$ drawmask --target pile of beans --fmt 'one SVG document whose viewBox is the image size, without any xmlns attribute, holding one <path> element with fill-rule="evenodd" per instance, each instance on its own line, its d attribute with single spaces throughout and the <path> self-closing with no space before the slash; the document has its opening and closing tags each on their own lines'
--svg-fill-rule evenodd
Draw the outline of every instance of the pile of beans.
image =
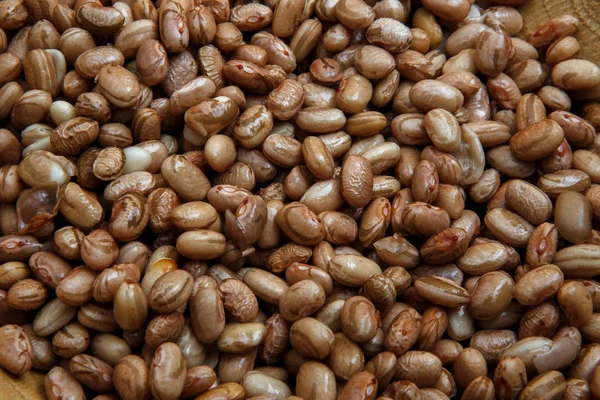
<svg viewBox="0 0 600 400">
<path fill-rule="evenodd" d="M 43 385 L 49 400 L 129 400 L 193 398 L 197 400 L 439 400 L 457 397 L 464 400 L 585 400 L 600 396 L 600 281 L 600 197 L 600 66 L 578 57 L 577 18 L 563 14 L 526 33 L 516 5 L 523 0 L 497 0 L 489 8 L 464 0 L 299 0 L 7 0 L 0 2 L 0 236 L 0 367 L 15 375 L 33 369 L 46 372 Z"/>
</svg>

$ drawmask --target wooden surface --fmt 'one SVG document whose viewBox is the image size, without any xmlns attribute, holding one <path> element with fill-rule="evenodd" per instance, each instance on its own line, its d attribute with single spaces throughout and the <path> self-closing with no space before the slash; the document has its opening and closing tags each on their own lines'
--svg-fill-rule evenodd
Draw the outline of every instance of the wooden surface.
<svg viewBox="0 0 600 400">
<path fill-rule="evenodd" d="M 578 30 L 575 35 L 581 45 L 581 51 L 577 57 L 587 59 L 600 64 L 600 0 L 532 0 L 520 7 L 524 20 L 523 34 L 527 37 L 537 26 L 552 17 L 568 14 L 578 18 L 581 22 Z"/>
<path fill-rule="evenodd" d="M 533 0 L 520 7 L 525 23 L 523 31 L 525 37 L 541 23 L 552 17 L 564 14 L 569 14 L 580 19 L 581 24 L 576 35 L 581 44 L 582 49 L 578 57 L 585 58 L 600 64 L 600 0 Z M 45 399 L 43 384 L 44 374 L 35 371 L 31 371 L 19 377 L 7 373 L 0 367 L 0 387 L 2 391 L 0 398 L 15 400 L 38 400 Z"/>
<path fill-rule="evenodd" d="M 19 377 L 11 374 L 0 368 L 0 399 L 21 400 L 42 400 L 46 398 L 44 392 L 43 381 L 44 373 L 36 371 L 31 371 Z"/>
</svg>

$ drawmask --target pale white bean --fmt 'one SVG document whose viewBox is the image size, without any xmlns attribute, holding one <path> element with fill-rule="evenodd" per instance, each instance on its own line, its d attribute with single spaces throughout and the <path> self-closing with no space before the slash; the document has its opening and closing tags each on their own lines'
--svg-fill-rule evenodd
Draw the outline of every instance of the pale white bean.
<svg viewBox="0 0 600 400">
<path fill-rule="evenodd" d="M 123 174 L 142 171 L 146 171 L 151 164 L 152 158 L 149 152 L 144 149 L 140 147 L 134 146 L 130 146 L 123 150 L 125 154 L 126 160 L 125 165 L 123 170 Z"/>
<path fill-rule="evenodd" d="M 77 117 L 77 113 L 75 107 L 70 103 L 62 100 L 58 100 L 53 102 L 50 108 L 50 117 L 57 126 L 66 121 Z"/>
</svg>

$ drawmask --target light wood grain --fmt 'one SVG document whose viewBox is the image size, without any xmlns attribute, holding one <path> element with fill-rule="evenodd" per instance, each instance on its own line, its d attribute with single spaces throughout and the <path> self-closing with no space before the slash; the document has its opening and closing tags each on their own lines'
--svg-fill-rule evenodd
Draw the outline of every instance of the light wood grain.
<svg viewBox="0 0 600 400">
<path fill-rule="evenodd" d="M 0 399 L 23 400 L 42 400 L 46 399 L 43 384 L 44 373 L 36 371 L 30 371 L 21 376 L 16 376 L 11 374 L 0 368 Z"/>
<path fill-rule="evenodd" d="M 600 64 L 600 0 L 533 0 L 519 7 L 524 19 L 524 27 L 522 32 L 526 37 L 540 24 L 553 17 L 565 14 L 571 15 L 580 19 L 581 23 L 578 30 L 575 35 L 581 45 L 581 53 L 576 57 L 586 59 Z"/>
</svg>

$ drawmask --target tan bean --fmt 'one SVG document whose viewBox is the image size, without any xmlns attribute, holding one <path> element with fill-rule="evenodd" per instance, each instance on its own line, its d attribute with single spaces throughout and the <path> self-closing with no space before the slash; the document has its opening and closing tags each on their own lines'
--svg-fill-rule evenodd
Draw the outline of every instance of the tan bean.
<svg viewBox="0 0 600 400">
<path fill-rule="evenodd" d="M 583 171 L 589 175 L 591 180 L 595 183 L 599 180 L 598 169 L 599 166 L 598 161 L 600 161 L 600 156 L 590 151 L 584 150 L 578 150 L 573 153 L 573 167 Z"/>
<path fill-rule="evenodd" d="M 12 373 L 21 375 L 28 371 L 32 368 L 33 360 L 33 351 L 31 343 L 24 330 L 18 325 L 9 324 L 0 328 L 0 340 L 5 350 L 0 357 L 0 365 Z"/>
<path fill-rule="evenodd" d="M 312 250 L 308 247 L 294 243 L 289 243 L 276 250 L 271 254 L 269 256 L 267 262 L 269 267 L 273 272 L 278 273 L 284 271 L 295 262 L 305 263 L 309 260 L 312 254 Z"/>
<path fill-rule="evenodd" d="M 452 156 L 452 155 L 438 150 L 433 146 L 427 146 L 421 153 L 421 159 L 432 162 L 435 166 L 441 183 L 450 184 L 458 184 L 463 178 L 463 170 L 456 157 Z"/>
<path fill-rule="evenodd" d="M 544 86 L 538 90 L 537 94 L 540 98 L 548 110 L 555 111 L 569 111 L 571 107 L 571 100 L 569 96 L 562 90 L 553 86 Z"/>
<path fill-rule="evenodd" d="M 86 386 L 93 390 L 100 392 L 106 392 L 113 389 L 112 375 L 113 369 L 110 365 L 95 357 L 83 354 L 78 354 L 71 359 L 69 365 L 70 370 L 74 377 Z"/>
<path fill-rule="evenodd" d="M 425 261 L 429 263 L 440 264 L 453 261 L 461 255 L 467 250 L 469 238 L 467 231 L 461 228 L 455 227 L 451 227 L 443 230 L 430 237 L 423 245 L 420 250 L 421 255 Z"/>
<path fill-rule="evenodd" d="M 263 143 L 263 152 L 267 159 L 277 165 L 288 168 L 292 168 L 299 165 L 303 162 L 302 144 L 298 141 L 296 139 L 279 134 L 274 134 L 267 137 Z"/>
<path fill-rule="evenodd" d="M 487 366 L 482 354 L 474 348 L 465 348 L 459 355 L 453 365 L 454 371 L 456 371 L 454 376 L 458 387 L 464 390 L 472 381 L 478 377 L 485 376 L 487 373 Z"/>
<path fill-rule="evenodd" d="M 246 284 L 239 280 L 235 279 L 227 279 L 220 283 L 219 288 L 223 296 L 223 305 L 228 312 L 237 320 L 244 322 L 248 322 L 254 320 L 258 314 L 258 302 L 256 296 Z"/>
<path fill-rule="evenodd" d="M 423 277 L 415 280 L 415 287 L 420 295 L 431 302 L 441 305 L 452 307 L 456 307 L 469 302 L 470 296 L 466 290 L 448 279 L 437 277 Z"/>
<path fill-rule="evenodd" d="M 501 23 L 498 20 L 494 25 L 488 28 L 481 33 L 478 39 L 476 47 L 476 56 L 475 60 L 478 69 L 484 74 L 492 77 L 497 75 L 504 70 L 508 63 L 512 44 L 509 36 L 505 31 Z"/>
<path fill-rule="evenodd" d="M 437 108 L 441 108 L 453 113 L 457 111 L 462 106 L 464 99 L 462 93 L 453 87 L 440 81 L 426 79 L 416 83 L 410 90 L 410 99 L 413 104 L 424 111 L 430 111 Z"/>
<path fill-rule="evenodd" d="M 505 246 L 501 243 L 483 243 L 469 247 L 465 253 L 457 261 L 457 265 L 462 271 L 472 275 L 482 275 L 502 268 L 507 263 L 509 256 Z"/>
<path fill-rule="evenodd" d="M 410 242 L 397 233 L 392 236 L 385 237 L 375 242 L 373 245 L 378 255 L 382 260 L 390 265 L 399 266 L 405 268 L 412 268 L 418 265 L 419 261 L 419 254 L 417 248 L 413 246 Z"/>
<path fill-rule="evenodd" d="M 112 235 L 108 232 L 102 229 L 98 229 L 89 233 L 84 239 L 81 245 L 81 257 L 85 264 L 91 268 L 97 270 L 102 270 L 108 268 L 116 259 L 118 255 L 118 246 Z"/>
<path fill-rule="evenodd" d="M 218 290 L 217 285 L 213 278 L 205 277 L 201 277 L 195 285 L 197 289 L 190 301 L 190 305 L 192 312 L 192 325 L 194 332 L 200 341 L 207 343 L 211 343 L 218 338 L 225 326 L 225 314 L 222 295 Z M 199 320 L 200 314 L 195 311 L 203 309 L 203 319 Z M 210 324 L 204 324 L 203 321 L 210 321 Z"/>
<path fill-rule="evenodd" d="M 552 213 L 552 204 L 550 198 L 541 190 L 535 186 L 525 181 L 518 179 L 509 181 L 507 185 L 505 195 L 506 205 L 531 223 L 537 225 L 546 222 L 550 217 Z"/>
<path fill-rule="evenodd" d="M 405 230 L 414 235 L 426 237 L 430 237 L 442 231 L 450 226 L 450 219 L 448 215 L 443 209 L 420 202 L 414 202 L 406 207 L 402 214 L 402 225 Z"/>
<path fill-rule="evenodd" d="M 479 279 L 471 293 L 471 297 L 469 303 L 469 312 L 474 318 L 481 319 L 491 319 L 499 315 L 507 309 L 513 297 L 514 285 L 513 281 L 510 276 L 502 271 L 493 271 L 485 274 Z"/>
<path fill-rule="evenodd" d="M 186 365 L 181 350 L 173 343 L 168 342 L 160 346 L 155 353 L 150 367 L 149 376 L 150 390 L 153 396 L 158 398 L 169 399 L 177 398 L 183 390 L 187 371 Z"/>
<path fill-rule="evenodd" d="M 354 296 L 346 301 L 342 310 L 341 319 L 341 324 L 343 332 L 351 339 L 359 343 L 364 342 L 374 337 L 380 325 L 380 319 L 379 314 L 371 302 L 367 299 L 361 296 Z"/>
<path fill-rule="evenodd" d="M 391 125 L 393 135 L 402 144 L 412 145 L 429 144 L 430 140 L 424 126 L 424 115 L 417 113 L 410 113 L 397 116 L 392 120 Z"/>
<path fill-rule="evenodd" d="M 565 170 L 560 170 L 553 173 L 550 173 L 543 176 L 538 180 L 538 187 L 544 191 L 551 198 L 555 198 L 562 193 L 569 190 L 577 192 L 581 192 L 588 188 L 591 182 L 589 175 L 582 171 L 570 169 Z"/>
<path fill-rule="evenodd" d="M 528 59 L 511 65 L 507 71 L 508 76 L 512 79 L 521 92 L 525 92 L 534 91 L 542 87 L 547 82 L 548 76 L 548 71 L 538 60 Z"/>
<path fill-rule="evenodd" d="M 591 296 L 582 283 L 574 281 L 569 281 L 562 285 L 558 292 L 558 301 L 561 308 L 571 325 L 576 326 L 580 326 L 586 323 L 591 317 L 593 308 Z"/>
<path fill-rule="evenodd" d="M 555 294 L 563 283 L 563 275 L 559 268 L 554 265 L 551 264 L 539 267 L 525 274 L 517 283 L 515 289 L 515 296 L 521 304 L 533 306 L 541 303 Z"/>
<path fill-rule="evenodd" d="M 329 364 L 336 376 L 344 379 L 348 379 L 355 374 L 361 371 L 364 365 L 364 357 L 363 352 L 359 346 L 345 335 L 342 333 L 336 333 L 334 336 L 334 341 L 329 360 Z"/>
<path fill-rule="evenodd" d="M 552 68 L 552 80 L 555 85 L 562 89 L 569 90 L 585 90 L 590 89 L 596 86 L 600 83 L 600 70 L 597 65 L 586 60 L 576 59 L 561 61 Z"/>
<path fill-rule="evenodd" d="M 595 260 L 597 256 L 596 252 L 600 249 L 597 245 L 579 244 L 566 247 L 557 252 L 554 258 L 553 263 L 558 266 L 566 277 L 571 278 L 583 278 L 593 276 L 595 275 L 595 265 L 593 260 Z M 574 268 L 576 264 L 578 267 Z"/>
<path fill-rule="evenodd" d="M 324 238 L 325 232 L 322 224 L 318 217 L 306 206 L 300 203 L 290 203 L 282 208 L 277 214 L 276 221 L 280 229 L 289 237 L 293 239 L 296 243 L 308 245 L 313 245 L 318 243 Z"/>
<path fill-rule="evenodd" d="M 420 8 L 415 11 L 412 20 L 414 28 L 418 28 L 423 30 L 426 32 L 430 39 L 431 44 L 430 48 L 437 48 L 442 41 L 442 30 L 440 26 L 435 18 L 434 14 L 425 8 Z"/>
<path fill-rule="evenodd" d="M 371 164 L 364 157 L 358 156 L 349 156 L 344 162 L 342 170 L 342 194 L 348 203 L 355 207 L 359 207 L 367 205 L 371 199 L 373 184 L 373 176 Z"/>
<path fill-rule="evenodd" d="M 56 288 L 57 297 L 66 304 L 75 306 L 84 304 L 91 300 L 93 291 L 93 284 L 99 273 L 85 266 L 81 266 L 74 269 L 66 276 L 61 280 Z"/>
<path fill-rule="evenodd" d="M 354 65 L 358 72 L 366 78 L 369 79 L 381 79 L 388 75 L 393 70 L 395 65 L 393 56 L 388 52 L 380 47 L 369 45 L 365 45 L 358 49 L 354 57 Z"/>
<path fill-rule="evenodd" d="M 54 334 L 52 341 L 52 348 L 55 353 L 61 357 L 70 358 L 82 353 L 87 349 L 90 344 L 90 335 L 87 329 L 79 323 L 74 322 L 67 325 Z"/>
<path fill-rule="evenodd" d="M 460 144 L 461 136 L 458 122 L 454 116 L 448 110 L 441 108 L 437 108 L 430 111 L 425 115 L 424 126 L 430 139 L 439 150 L 446 152 L 451 152 L 457 150 Z M 433 104 L 439 104 L 435 100 Z"/>
<path fill-rule="evenodd" d="M 180 270 L 176 270 L 167 273 L 159 278 L 153 285 L 148 298 L 148 304 L 150 308 L 158 312 L 163 313 L 173 312 L 183 304 L 185 304 L 191 295 L 193 287 L 193 277 L 188 272 Z"/>
<path fill-rule="evenodd" d="M 585 380 L 573 378 L 566 381 L 566 389 L 563 397 L 566 399 L 572 399 L 579 398 L 584 399 L 591 398 L 592 395 L 588 384 Z"/>
<path fill-rule="evenodd" d="M 510 143 L 511 149 L 519 159 L 528 160 L 535 160 L 543 158 L 551 154 L 560 144 L 564 137 L 564 133 L 561 127 L 552 120 L 543 120 L 519 132 L 511 138 Z"/>
<path fill-rule="evenodd" d="M 373 276 L 381 273 L 381 268 L 373 261 L 365 257 L 349 254 L 347 255 L 337 255 L 329 262 L 328 269 L 333 279 L 337 282 L 346 286 L 359 287 L 363 285 L 366 280 Z"/>
<path fill-rule="evenodd" d="M 77 399 L 82 399 L 86 398 L 84 390 L 80 383 L 64 368 L 56 366 L 52 368 L 44 378 L 44 385 L 45 391 L 49 399 L 56 400 L 61 398 L 54 393 L 58 393 L 62 396 L 68 396 Z"/>
<path fill-rule="evenodd" d="M 331 351 L 334 341 L 334 336 L 331 330 L 324 324 L 313 318 L 306 317 L 300 319 L 293 323 L 290 329 L 290 342 L 293 348 L 301 354 L 310 357 L 321 359 L 328 357 Z"/>
<path fill-rule="evenodd" d="M 114 317 L 121 328 L 129 330 L 135 330 L 141 328 L 146 321 L 148 310 L 147 298 L 139 284 L 129 281 L 124 281 L 119 287 L 114 297 Z"/>
<path fill-rule="evenodd" d="M 296 394 L 304 399 L 313 400 L 320 398 L 324 400 L 333 400 L 337 398 L 335 375 L 327 365 L 314 361 L 308 361 L 300 367 L 296 380 Z"/>
<path fill-rule="evenodd" d="M 309 280 L 303 280 L 291 285 L 287 291 L 283 293 L 279 300 L 280 311 L 283 317 L 288 321 L 293 322 L 312 314 L 322 307 L 325 301 L 325 290 L 316 282 Z"/>
<path fill-rule="evenodd" d="M 524 400 L 537 398 L 544 399 L 549 399 L 560 398 L 566 390 L 565 380 L 563 374 L 558 371 L 548 371 L 536 377 L 527 384 L 519 396 Z"/>
<path fill-rule="evenodd" d="M 531 265 L 535 267 L 552 262 L 557 250 L 558 244 L 558 232 L 555 226 L 549 223 L 543 223 L 534 230 L 528 242 L 526 256 L 527 262 Z"/>
<path fill-rule="evenodd" d="M 113 383 L 118 394 L 124 397 L 126 396 L 134 399 L 138 399 L 149 395 L 149 389 L 148 385 L 149 375 L 149 371 L 148 367 L 140 357 L 133 355 L 128 355 L 118 362 L 114 369 L 114 374 Z"/>
<path fill-rule="evenodd" d="M 266 334 L 266 329 L 263 324 L 255 322 L 250 322 L 246 323 L 235 323 L 227 324 L 217 341 L 217 345 L 220 351 L 235 353 L 244 353 L 258 346 L 263 341 Z"/>
<path fill-rule="evenodd" d="M 519 247 L 524 247 L 528 244 L 529 239 L 532 234 L 534 229 L 532 225 L 520 216 L 505 209 L 495 208 L 485 215 L 485 225 L 495 236 L 503 242 L 512 246 Z"/>
<path fill-rule="evenodd" d="M 420 351 L 408 351 L 399 357 L 398 360 L 396 372 L 399 378 L 403 380 L 410 380 L 420 387 L 427 387 L 435 384 L 441 374 L 442 368 L 441 361 L 432 353 Z"/>
<path fill-rule="evenodd" d="M 591 229 L 592 211 L 589 203 L 585 196 L 576 192 L 566 192 L 559 195 L 556 201 L 555 222 L 558 231 L 563 238 L 573 243 L 581 243 L 585 242 L 591 233 Z"/>
<path fill-rule="evenodd" d="M 286 79 L 283 83 L 272 91 L 269 95 L 267 106 L 269 110 L 280 120 L 290 120 L 297 114 L 305 100 L 305 92 L 302 86 L 294 80 Z"/>
<path fill-rule="evenodd" d="M 403 354 L 413 346 L 417 341 L 422 328 L 422 321 L 421 316 L 416 310 L 409 308 L 400 312 L 392 321 L 387 330 L 385 341 L 385 348 L 398 356 Z"/>
</svg>

